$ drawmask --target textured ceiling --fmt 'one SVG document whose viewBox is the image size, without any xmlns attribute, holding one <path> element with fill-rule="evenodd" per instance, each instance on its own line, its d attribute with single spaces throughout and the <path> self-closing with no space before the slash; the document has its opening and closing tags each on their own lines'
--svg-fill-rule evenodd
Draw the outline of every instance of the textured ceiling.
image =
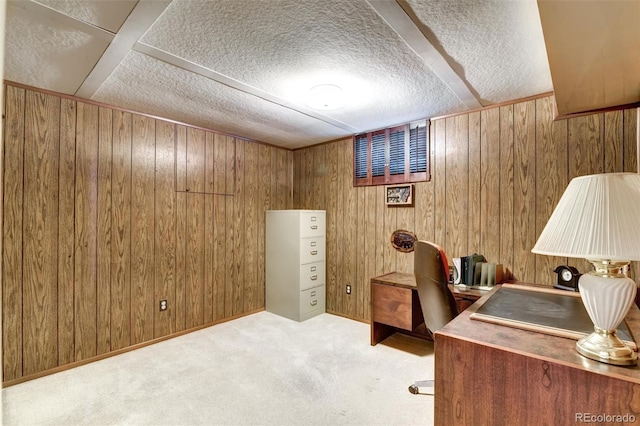
<svg viewBox="0 0 640 426">
<path fill-rule="evenodd" d="M 339 0 L 180 0 L 124 1 L 70 0 L 8 1 L 4 76 L 7 80 L 77 96 L 289 148 L 306 146 L 361 132 L 534 95 L 553 90 L 536 2 L 532 0 L 509 1 Z M 345 106 L 332 110 L 313 110 L 304 103 L 307 90 L 318 84 L 340 85 L 347 97 Z"/>
</svg>

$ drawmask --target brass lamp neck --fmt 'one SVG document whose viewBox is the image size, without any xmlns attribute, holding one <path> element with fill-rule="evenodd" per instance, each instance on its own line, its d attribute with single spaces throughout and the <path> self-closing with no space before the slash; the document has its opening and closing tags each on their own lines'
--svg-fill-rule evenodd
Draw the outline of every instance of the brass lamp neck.
<svg viewBox="0 0 640 426">
<path fill-rule="evenodd" d="M 607 277 L 626 277 L 624 268 L 631 262 L 627 261 L 616 261 L 597 259 L 587 259 L 594 267 L 596 271 L 591 271 L 590 274 L 598 276 Z"/>
</svg>

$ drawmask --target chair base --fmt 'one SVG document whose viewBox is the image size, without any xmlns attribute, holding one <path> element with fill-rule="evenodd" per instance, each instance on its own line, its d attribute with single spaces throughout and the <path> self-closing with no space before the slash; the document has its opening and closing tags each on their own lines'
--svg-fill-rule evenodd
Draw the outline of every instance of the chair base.
<svg viewBox="0 0 640 426">
<path fill-rule="evenodd" d="M 409 386 L 408 390 L 413 394 L 430 395 L 434 395 L 434 390 L 433 392 L 434 384 L 434 380 L 427 380 L 423 381 L 416 381 L 413 385 Z M 429 388 L 432 390 L 429 392 L 420 392 L 420 388 Z"/>
</svg>

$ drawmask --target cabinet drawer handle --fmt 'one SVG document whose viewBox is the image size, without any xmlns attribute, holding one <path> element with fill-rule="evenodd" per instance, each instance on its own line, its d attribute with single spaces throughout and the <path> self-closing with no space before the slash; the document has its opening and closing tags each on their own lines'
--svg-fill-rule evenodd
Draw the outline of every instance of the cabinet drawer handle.
<svg viewBox="0 0 640 426">
<path fill-rule="evenodd" d="M 319 227 L 316 225 L 311 225 L 311 227 L 310 228 L 314 230 L 315 230 Z"/>
<path fill-rule="evenodd" d="M 311 221 L 314 222 L 316 221 L 316 216 L 311 216 Z"/>
<path fill-rule="evenodd" d="M 316 275 L 314 275 L 309 278 L 312 280 L 317 280 L 318 276 Z"/>
<path fill-rule="evenodd" d="M 315 272 L 317 268 L 315 267 L 317 266 L 312 266 L 310 269 L 311 272 Z"/>
<path fill-rule="evenodd" d="M 311 293 L 311 297 L 315 297 L 316 295 L 316 291 L 312 291 Z"/>
<path fill-rule="evenodd" d="M 317 250 L 314 250 L 310 251 L 310 254 L 313 255 L 317 255 Z"/>
<path fill-rule="evenodd" d="M 316 247 L 317 243 L 314 241 L 313 240 L 310 244 L 311 247 Z"/>
<path fill-rule="evenodd" d="M 311 300 L 311 306 L 316 306 L 317 304 L 317 300 L 313 300 L 312 302 Z"/>
</svg>

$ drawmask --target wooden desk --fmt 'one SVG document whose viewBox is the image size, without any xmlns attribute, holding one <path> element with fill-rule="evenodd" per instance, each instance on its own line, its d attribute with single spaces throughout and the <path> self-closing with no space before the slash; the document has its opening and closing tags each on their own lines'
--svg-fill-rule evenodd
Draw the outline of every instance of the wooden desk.
<svg viewBox="0 0 640 426">
<path fill-rule="evenodd" d="M 609 424 L 637 424 L 640 420 L 640 366 L 624 367 L 605 364 L 585 358 L 577 353 L 574 340 L 473 320 L 468 317 L 489 298 L 490 294 L 481 299 L 435 334 L 435 425 L 560 425 L 580 423 L 578 416 L 617 415 L 635 416 L 635 421 L 624 423 L 614 421 Z M 640 312 L 634 304 L 627 317 L 627 325 L 636 338 L 640 335 Z"/>
<path fill-rule="evenodd" d="M 371 310 L 372 314 L 371 327 L 371 345 L 375 345 L 397 331 L 403 331 L 416 336 L 431 340 L 429 334 L 424 325 L 423 316 L 419 301 L 414 274 L 393 272 L 371 279 Z M 463 290 L 450 286 L 457 302 L 459 311 L 462 311 L 488 292 L 475 290 Z"/>
</svg>

